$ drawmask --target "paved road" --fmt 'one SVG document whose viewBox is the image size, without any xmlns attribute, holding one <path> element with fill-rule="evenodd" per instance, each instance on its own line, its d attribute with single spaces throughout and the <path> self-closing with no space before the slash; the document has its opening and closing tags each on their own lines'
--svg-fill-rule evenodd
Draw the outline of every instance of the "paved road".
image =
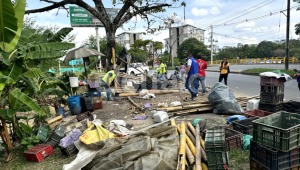
<svg viewBox="0 0 300 170">
<path fill-rule="evenodd" d="M 253 76 L 240 74 L 230 73 L 228 79 L 228 85 L 231 89 L 232 91 L 242 95 L 249 96 L 259 95 L 260 93 L 260 77 L 258 76 Z M 285 90 L 284 99 L 286 100 L 290 100 L 294 99 L 298 101 L 300 101 L 300 93 L 298 89 L 296 80 L 295 79 L 285 83 Z M 230 66 L 231 70 L 231 72 L 240 72 L 243 70 L 253 68 L 267 68 L 280 69 L 284 69 L 284 65 L 282 64 L 261 64 L 259 65 L 234 65 Z M 214 66 L 210 66 L 207 70 L 207 85 L 212 87 L 218 80 L 219 74 L 218 69 L 218 65 L 212 65 Z M 290 64 L 290 68 L 295 68 L 300 69 L 300 65 Z M 168 76 L 169 76 L 175 72 L 172 70 L 168 70 Z M 150 70 L 150 74 L 154 73 Z"/>
</svg>

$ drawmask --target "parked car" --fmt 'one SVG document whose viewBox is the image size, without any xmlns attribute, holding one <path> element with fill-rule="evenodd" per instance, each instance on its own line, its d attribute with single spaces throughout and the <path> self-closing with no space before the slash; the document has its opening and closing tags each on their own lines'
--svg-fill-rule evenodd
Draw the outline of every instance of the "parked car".
<svg viewBox="0 0 300 170">
<path fill-rule="evenodd" d="M 149 71 L 149 67 L 145 65 L 142 63 L 133 63 L 129 64 L 129 69 L 128 67 L 127 73 L 131 75 L 138 75 L 144 73 L 146 73 L 146 75 Z M 125 72 L 125 69 L 124 68 L 120 68 L 120 72 Z"/>
</svg>

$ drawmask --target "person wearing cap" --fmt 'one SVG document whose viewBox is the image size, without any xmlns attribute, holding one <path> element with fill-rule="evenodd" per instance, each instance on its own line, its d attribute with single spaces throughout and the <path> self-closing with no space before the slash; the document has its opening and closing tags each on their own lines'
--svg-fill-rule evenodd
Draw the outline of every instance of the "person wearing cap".
<svg viewBox="0 0 300 170">
<path fill-rule="evenodd" d="M 112 96 L 111 98 L 111 92 L 112 94 L 110 87 L 112 82 L 115 80 L 118 85 L 117 79 L 115 79 L 117 75 L 118 70 L 117 67 L 113 70 L 111 70 L 106 73 L 101 80 L 101 86 L 105 88 L 107 99 L 107 100 L 111 101 L 109 100 L 113 100 Z"/>
</svg>

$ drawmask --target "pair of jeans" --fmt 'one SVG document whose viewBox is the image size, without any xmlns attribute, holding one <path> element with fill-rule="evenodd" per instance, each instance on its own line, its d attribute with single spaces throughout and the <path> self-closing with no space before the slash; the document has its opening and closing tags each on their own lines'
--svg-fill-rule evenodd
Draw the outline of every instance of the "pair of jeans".
<svg viewBox="0 0 300 170">
<path fill-rule="evenodd" d="M 101 86 L 105 88 L 107 99 L 107 100 L 111 100 L 111 92 L 112 94 L 111 90 L 107 84 L 107 83 L 102 80 L 101 81 Z"/>
<path fill-rule="evenodd" d="M 184 75 L 185 73 L 185 71 L 180 71 L 181 79 L 183 81 L 185 81 Z"/>
<path fill-rule="evenodd" d="M 203 95 L 206 91 L 205 78 L 205 76 L 200 76 L 199 78 L 201 86 L 202 86 L 202 93 Z"/>
<path fill-rule="evenodd" d="M 199 80 L 198 75 L 191 75 L 193 76 L 188 76 L 185 83 L 185 87 L 187 88 L 190 93 L 192 98 L 197 96 L 198 92 L 199 84 Z"/>
</svg>

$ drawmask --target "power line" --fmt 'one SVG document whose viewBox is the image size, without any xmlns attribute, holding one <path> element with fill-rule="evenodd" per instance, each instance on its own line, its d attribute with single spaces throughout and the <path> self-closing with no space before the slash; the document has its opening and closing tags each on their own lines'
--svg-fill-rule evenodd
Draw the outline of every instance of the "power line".
<svg viewBox="0 0 300 170">
<path fill-rule="evenodd" d="M 215 25 L 213 26 L 216 27 L 223 26 L 227 26 L 234 25 L 242 23 L 256 20 L 261 19 L 274 15 L 278 14 L 282 12 L 287 11 L 287 9 L 283 10 L 274 12 L 269 12 L 271 13 L 267 14 L 257 17 L 253 18 L 240 21 L 232 23 L 227 23 Z M 292 7 L 289 9 L 293 9 L 299 7 L 300 7 L 300 5 Z"/>
<path fill-rule="evenodd" d="M 242 16 L 247 14 L 264 6 L 268 4 L 273 2 L 273 0 L 269 1 L 271 0 L 267 0 L 263 2 L 253 6 L 245 10 L 242 11 L 250 11 L 245 14 L 242 14 Z M 215 23 L 223 20 L 226 19 L 233 17 L 234 17 L 236 18 L 234 18 L 228 21 L 225 22 L 227 22 L 231 21 L 237 18 L 239 18 L 239 17 L 235 17 L 237 15 L 237 13 L 241 14 L 239 13 L 241 12 L 235 12 L 235 13 L 229 16 L 224 17 L 214 21 L 208 22 L 211 23 Z M 231 9 L 235 9 L 237 8 L 233 8 Z M 249 0 L 248 2 L 250 2 Z"/>
</svg>

